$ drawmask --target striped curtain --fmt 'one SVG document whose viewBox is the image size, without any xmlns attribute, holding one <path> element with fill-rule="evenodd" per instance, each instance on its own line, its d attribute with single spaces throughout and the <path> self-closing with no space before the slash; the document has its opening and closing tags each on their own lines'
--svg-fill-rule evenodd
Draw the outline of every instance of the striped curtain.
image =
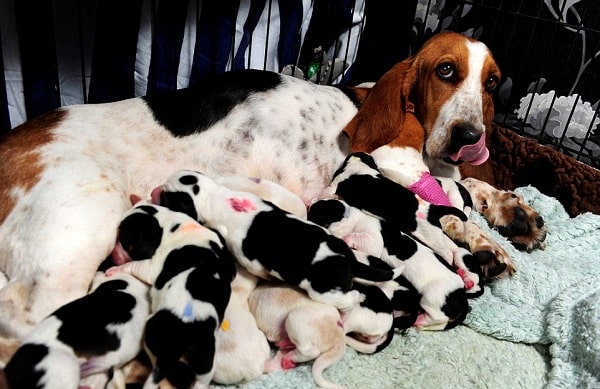
<svg viewBox="0 0 600 389">
<path fill-rule="evenodd" d="M 280 72 L 284 66 L 292 64 L 301 69 L 307 67 L 314 58 L 315 49 L 321 48 L 328 59 L 341 58 L 348 69 L 355 59 L 364 21 L 365 0 L 91 0 L 1 0 L 0 5 L 1 75 L 4 79 L 0 91 L 0 131 L 5 132 L 30 118 L 57 107 L 74 104 L 107 102 L 195 85 L 202 77 L 232 69 L 255 68 Z M 342 83 L 347 76 L 342 75 L 331 82 Z"/>
</svg>

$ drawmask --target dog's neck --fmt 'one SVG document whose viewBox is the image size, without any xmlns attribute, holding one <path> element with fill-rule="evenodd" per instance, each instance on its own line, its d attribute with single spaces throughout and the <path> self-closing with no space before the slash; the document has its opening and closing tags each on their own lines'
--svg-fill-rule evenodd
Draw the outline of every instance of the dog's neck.
<svg viewBox="0 0 600 389">
<path fill-rule="evenodd" d="M 424 152 L 423 157 L 426 164 L 429 167 L 431 175 L 436 176 L 446 177 L 459 181 L 461 177 L 460 171 L 458 166 L 452 165 L 440 160 L 436 159 L 432 159 L 428 157 Z"/>
</svg>

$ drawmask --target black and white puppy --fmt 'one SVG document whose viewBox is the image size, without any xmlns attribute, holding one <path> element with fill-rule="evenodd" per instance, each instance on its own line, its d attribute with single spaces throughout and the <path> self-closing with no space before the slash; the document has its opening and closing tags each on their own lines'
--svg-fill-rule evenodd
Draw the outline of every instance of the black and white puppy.
<svg viewBox="0 0 600 389">
<path fill-rule="evenodd" d="M 308 217 L 312 220 L 317 220 L 328 225 L 331 230 L 349 234 L 343 239 L 352 244 L 355 250 L 366 255 L 360 257 L 364 261 L 368 261 L 370 266 L 381 267 L 370 263 L 378 258 L 385 263 L 384 268 L 401 269 L 403 277 L 413 286 L 420 296 L 419 304 L 423 312 L 415 321 L 415 326 L 426 329 L 445 329 L 462 321 L 468 311 L 467 291 L 478 294 L 482 291 L 481 278 L 476 274 L 472 277 L 471 272 L 467 273 L 462 269 L 453 270 L 447 262 L 431 249 L 409 235 L 402 232 L 397 226 L 362 212 L 338 199 L 324 199 L 314 203 L 309 210 Z M 463 251 L 463 261 L 470 262 L 471 255 L 467 250 L 456 248 Z M 368 239 L 362 239 L 361 234 L 367 235 Z M 388 292 L 390 300 L 394 290 Z"/>
<path fill-rule="evenodd" d="M 127 272 L 150 284 L 151 314 L 145 325 L 144 345 L 152 362 L 153 369 L 146 383 L 156 386 L 164 380 L 177 387 L 207 387 L 214 373 L 214 359 L 216 344 L 216 332 L 221 324 L 231 293 L 231 283 L 235 275 L 234 262 L 217 233 L 202 225 L 187 215 L 145 201 L 138 203 L 124 215 L 119 227 L 118 238 L 121 245 L 135 260 L 107 269 L 106 275 Z M 142 259 L 144 253 L 151 253 L 149 258 Z"/>
<path fill-rule="evenodd" d="M 346 335 L 346 344 L 359 352 L 369 354 L 378 352 L 386 348 L 392 342 L 394 331 L 394 325 L 393 309 L 391 301 L 381 288 L 375 285 L 367 284 L 356 282 L 353 288 L 361 293 L 361 302 L 345 315 L 343 319 L 344 331 Z"/>
<path fill-rule="evenodd" d="M 5 366 L 5 374 L 10 388 L 77 388 L 81 378 L 120 367 L 134 358 L 142 348 L 143 325 L 149 313 L 148 286 L 129 274 L 120 274 L 113 277 L 105 278 L 90 294 L 64 305 L 38 324 Z"/>
<path fill-rule="evenodd" d="M 211 178 L 199 172 L 190 170 L 181 170 L 171 175 L 162 186 L 153 191 L 153 200 L 172 209 L 184 212 L 217 231 L 222 235 L 227 245 L 240 264 L 253 274 L 265 279 L 276 278 L 306 290 L 310 297 L 318 301 L 330 304 L 343 311 L 347 311 L 359 302 L 359 293 L 352 289 L 353 277 L 358 276 L 376 281 L 390 280 L 394 277 L 393 272 L 373 269 L 358 262 L 349 247 L 323 227 L 293 215 L 252 193 L 235 191 L 217 183 Z"/>
<path fill-rule="evenodd" d="M 409 234 L 422 242 L 445 259 L 448 263 L 465 272 L 469 278 L 477 279 L 477 274 L 471 274 L 463 259 L 465 253 L 443 230 L 440 221 L 442 217 L 451 216 L 465 222 L 467 218 L 463 211 L 455 207 L 431 204 L 426 202 L 406 188 L 381 174 L 372 156 L 362 152 L 356 152 L 348 155 L 340 168 L 336 171 L 330 184 L 321 194 L 319 198 L 340 198 L 350 205 L 383 220 L 388 223 L 394 228 Z"/>
</svg>

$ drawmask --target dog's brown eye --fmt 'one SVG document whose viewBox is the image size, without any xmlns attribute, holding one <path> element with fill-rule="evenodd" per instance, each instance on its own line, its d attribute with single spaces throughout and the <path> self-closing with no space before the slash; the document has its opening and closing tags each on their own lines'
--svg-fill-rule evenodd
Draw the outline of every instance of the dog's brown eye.
<svg viewBox="0 0 600 389">
<path fill-rule="evenodd" d="M 491 93 L 495 91 L 498 85 L 499 81 L 497 76 L 491 76 L 486 80 L 485 87 L 486 90 Z"/>
<path fill-rule="evenodd" d="M 482 210 L 484 210 L 488 208 L 488 204 L 486 200 L 482 200 L 481 204 Z"/>
<path fill-rule="evenodd" d="M 445 79 L 445 80 L 450 79 L 454 76 L 455 70 L 454 65 L 453 65 L 449 63 L 443 63 L 438 66 L 436 70 L 437 74 L 440 78 Z"/>
</svg>

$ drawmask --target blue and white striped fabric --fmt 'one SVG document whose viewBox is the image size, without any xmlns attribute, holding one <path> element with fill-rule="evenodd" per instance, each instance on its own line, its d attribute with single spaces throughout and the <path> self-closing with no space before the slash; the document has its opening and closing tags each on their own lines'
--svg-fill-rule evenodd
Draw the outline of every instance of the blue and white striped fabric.
<svg viewBox="0 0 600 389">
<path fill-rule="evenodd" d="M 82 103 L 106 102 L 194 85 L 201 77 L 233 69 L 252 68 L 280 71 L 285 65 L 294 64 L 301 68 L 310 62 L 315 48 L 322 47 L 328 58 L 342 58 L 349 67 L 355 59 L 364 20 L 365 0 L 315 1 L 311 0 L 65 0 L 5 0 L 0 5 L 1 60 L 4 89 L 0 89 L 0 130 L 6 131 L 32 117 L 60 106 Z M 333 82 L 341 82 L 343 77 L 339 77 Z"/>
</svg>

